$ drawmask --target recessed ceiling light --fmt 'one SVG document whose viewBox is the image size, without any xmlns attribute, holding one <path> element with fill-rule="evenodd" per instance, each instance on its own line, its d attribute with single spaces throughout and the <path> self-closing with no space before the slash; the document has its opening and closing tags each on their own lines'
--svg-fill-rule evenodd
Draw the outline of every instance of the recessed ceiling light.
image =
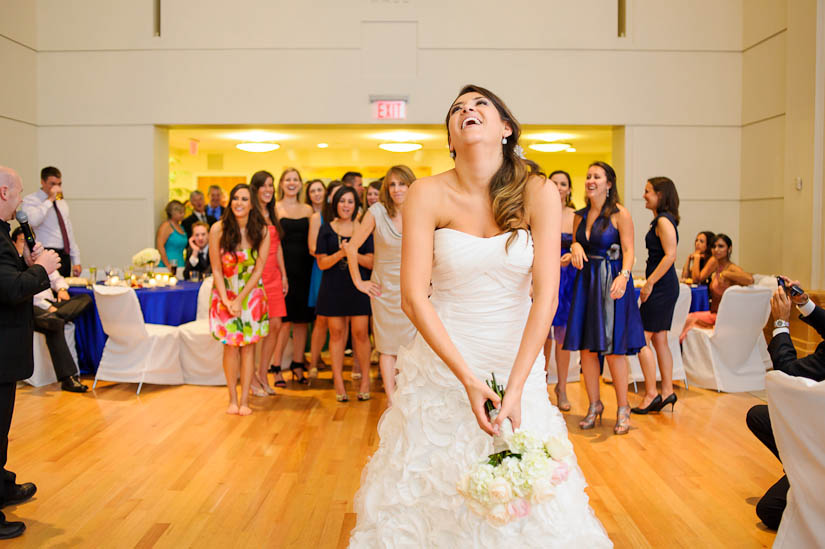
<svg viewBox="0 0 825 549">
<path fill-rule="evenodd" d="M 252 142 L 279 141 L 291 139 L 291 135 L 268 131 L 260 130 L 247 130 L 231 133 L 221 134 L 221 138 L 241 141 Z"/>
<path fill-rule="evenodd" d="M 320 149 L 328 148 L 329 146 L 329 144 L 325 143 L 318 143 L 317 146 L 317 148 L 322 148 Z"/>
<path fill-rule="evenodd" d="M 527 133 L 521 136 L 521 138 L 550 142 L 559 141 L 573 139 L 576 135 L 566 133 L 552 132 L 541 132 L 539 133 Z"/>
<path fill-rule="evenodd" d="M 398 130 L 396 131 L 392 131 L 370 134 L 369 137 L 374 139 L 383 141 L 406 142 L 430 139 L 432 136 L 422 133 L 403 130 Z"/>
<path fill-rule="evenodd" d="M 383 143 L 378 145 L 378 147 L 384 150 L 392 152 L 410 152 L 415 151 L 421 149 L 423 145 L 416 143 Z"/>
<path fill-rule="evenodd" d="M 572 153 L 577 152 L 577 149 L 573 147 L 568 147 L 570 148 L 566 149 L 566 152 Z"/>
<path fill-rule="evenodd" d="M 236 148 L 248 152 L 257 152 L 259 153 L 268 152 L 279 149 L 280 145 L 276 143 L 269 143 L 251 142 L 246 143 L 240 143 L 236 145 Z"/>
<path fill-rule="evenodd" d="M 558 152 L 563 151 L 571 147 L 571 145 L 566 143 L 538 143 L 529 145 L 530 149 L 541 152 Z"/>
</svg>

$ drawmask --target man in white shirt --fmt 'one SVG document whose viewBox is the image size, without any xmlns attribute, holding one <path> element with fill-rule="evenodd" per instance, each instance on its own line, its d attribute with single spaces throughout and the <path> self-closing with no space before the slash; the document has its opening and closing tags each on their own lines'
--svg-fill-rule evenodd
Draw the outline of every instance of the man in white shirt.
<svg viewBox="0 0 825 549">
<path fill-rule="evenodd" d="M 205 223 L 210 228 L 217 220 L 206 212 L 206 202 L 203 194 L 200 190 L 191 191 L 189 201 L 193 211 L 191 215 L 183 219 L 181 225 L 189 238 L 192 238 L 192 228 L 194 224 L 198 222 Z"/>
<path fill-rule="evenodd" d="M 209 228 L 206 223 L 200 222 L 196 222 L 192 228 L 192 235 L 189 239 L 189 244 L 185 254 L 186 259 L 184 271 L 184 276 L 188 281 L 192 272 L 197 272 L 200 280 L 211 274 L 211 266 L 209 256 L 209 251 L 208 236 Z"/>
<path fill-rule="evenodd" d="M 53 250 L 60 256 L 61 262 L 60 275 L 65 276 L 79 276 L 82 270 L 79 249 L 75 240 L 69 213 L 69 206 L 62 198 L 62 174 L 56 167 L 46 167 L 41 170 L 41 189 L 36 192 L 25 197 L 23 201 L 22 207 L 28 217 L 30 225 L 45 248 Z"/>
<path fill-rule="evenodd" d="M 90 306 L 93 300 L 87 295 L 69 296 L 68 285 L 57 270 L 48 275 L 51 287 L 33 296 L 34 330 L 45 335 L 47 345 L 57 380 L 61 382 L 61 390 L 80 393 L 88 391 L 88 386 L 81 383 L 77 375 L 78 369 L 69 349 L 65 337 L 65 324 L 74 320 Z M 20 255 L 22 255 L 25 242 L 21 228 L 16 228 L 11 235 L 12 240 Z"/>
</svg>

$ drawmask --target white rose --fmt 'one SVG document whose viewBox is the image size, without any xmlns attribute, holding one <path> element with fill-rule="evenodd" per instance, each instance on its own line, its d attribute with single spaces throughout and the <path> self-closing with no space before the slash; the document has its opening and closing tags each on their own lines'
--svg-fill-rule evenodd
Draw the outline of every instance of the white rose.
<svg viewBox="0 0 825 549">
<path fill-rule="evenodd" d="M 502 526 L 511 521 L 511 517 L 505 504 L 499 504 L 489 510 L 486 517 L 488 522 L 496 526 Z"/>
<path fill-rule="evenodd" d="M 556 489 L 550 480 L 545 478 L 535 480 L 532 486 L 532 492 L 530 496 L 530 501 L 535 504 L 545 501 L 553 497 Z"/>
<path fill-rule="evenodd" d="M 493 501 L 505 503 L 509 502 L 513 497 L 513 493 L 509 483 L 503 478 L 497 478 L 488 484 L 488 490 L 490 498 Z"/>
<path fill-rule="evenodd" d="M 561 460 L 569 456 L 573 453 L 573 447 L 568 438 L 555 437 L 551 437 L 544 444 L 546 450 L 554 460 Z"/>
</svg>

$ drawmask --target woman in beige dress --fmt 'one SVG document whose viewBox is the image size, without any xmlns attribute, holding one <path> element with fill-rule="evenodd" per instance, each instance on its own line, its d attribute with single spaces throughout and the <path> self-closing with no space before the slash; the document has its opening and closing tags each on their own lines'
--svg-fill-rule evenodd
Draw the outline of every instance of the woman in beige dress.
<svg viewBox="0 0 825 549">
<path fill-rule="evenodd" d="M 401 206 L 405 200 L 408 188 L 416 178 L 411 169 L 403 165 L 397 165 L 388 170 L 381 187 L 379 201 L 371 206 L 355 230 L 350 242 L 343 245 L 348 257 L 349 270 L 356 288 L 370 296 L 374 322 L 373 327 L 376 349 L 380 353 L 379 366 L 388 400 L 391 406 L 395 385 L 395 363 L 399 347 L 410 342 L 417 332 L 401 308 L 400 281 L 402 222 Z M 374 235 L 374 262 L 371 280 L 363 281 L 357 268 L 356 251 L 370 234 Z"/>
</svg>

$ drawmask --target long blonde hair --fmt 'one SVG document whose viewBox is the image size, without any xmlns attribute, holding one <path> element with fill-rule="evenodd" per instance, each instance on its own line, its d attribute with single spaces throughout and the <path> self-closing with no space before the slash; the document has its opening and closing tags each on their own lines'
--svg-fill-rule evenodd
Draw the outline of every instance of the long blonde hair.
<svg viewBox="0 0 825 549">
<path fill-rule="evenodd" d="M 396 165 L 391 167 L 383 178 L 379 196 L 379 200 L 384 206 L 390 218 L 394 218 L 397 212 L 397 207 L 390 195 L 389 188 L 390 179 L 392 175 L 396 176 L 408 187 L 412 185 L 416 178 L 412 170 L 407 165 Z"/>
<path fill-rule="evenodd" d="M 278 200 L 282 200 L 284 197 L 284 193 L 282 184 L 284 179 L 287 174 L 291 172 L 295 172 L 298 176 L 299 182 L 300 180 L 303 186 L 303 180 L 300 173 L 298 169 L 293 167 L 285 167 L 280 176 L 278 184 L 277 197 Z M 303 189 L 298 194 L 297 199 L 300 203 L 300 196 Z"/>
<path fill-rule="evenodd" d="M 495 222 L 502 231 L 511 233 L 507 241 L 507 248 L 512 243 L 519 229 L 524 228 L 525 212 L 525 193 L 527 182 L 531 176 L 539 174 L 538 166 L 533 162 L 518 155 L 522 148 L 517 146 L 521 131 L 519 123 L 502 100 L 488 89 L 475 85 L 465 85 L 456 97 L 473 92 L 478 93 L 491 101 L 504 122 L 508 123 L 512 130 L 512 134 L 506 138 L 507 143 L 502 144 L 503 163 L 489 181 L 489 190 Z M 449 121 L 452 113 L 448 111 L 445 122 L 449 136 Z"/>
</svg>

